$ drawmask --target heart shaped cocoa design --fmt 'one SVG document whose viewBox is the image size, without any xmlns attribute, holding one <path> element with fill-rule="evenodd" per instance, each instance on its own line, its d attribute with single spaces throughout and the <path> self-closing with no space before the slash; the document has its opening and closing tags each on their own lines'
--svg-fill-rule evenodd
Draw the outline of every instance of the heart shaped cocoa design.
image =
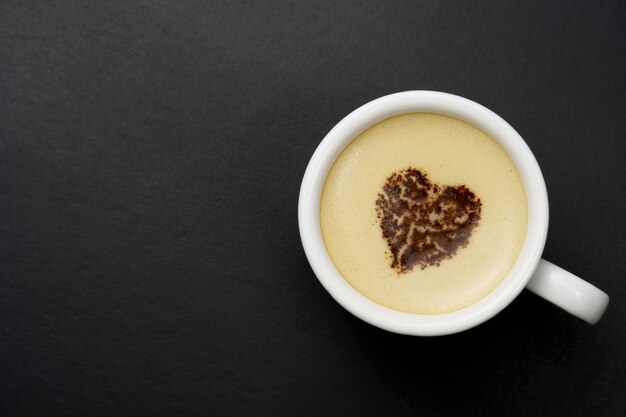
<svg viewBox="0 0 626 417">
<path fill-rule="evenodd" d="M 473 229 L 478 226 L 482 204 L 479 198 L 464 185 L 452 186 L 441 186 L 431 183 L 424 171 L 412 168 L 408 168 L 393 173 L 386 181 L 376 203 L 376 209 L 383 237 L 386 241 L 391 255 L 391 267 L 402 273 L 410 271 L 416 265 L 423 269 L 434 265 L 439 266 L 441 261 L 452 258 L 458 250 L 468 245 Z"/>
</svg>

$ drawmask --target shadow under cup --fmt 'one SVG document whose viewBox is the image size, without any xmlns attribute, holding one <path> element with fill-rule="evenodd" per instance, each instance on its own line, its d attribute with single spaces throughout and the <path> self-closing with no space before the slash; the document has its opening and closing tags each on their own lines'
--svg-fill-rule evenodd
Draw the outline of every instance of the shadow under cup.
<svg viewBox="0 0 626 417">
<path fill-rule="evenodd" d="M 451 94 L 428 91 L 408 91 L 383 97 L 366 104 L 345 117 L 324 138 L 313 155 L 305 172 L 300 192 L 298 213 L 301 238 L 306 255 L 318 279 L 335 300 L 354 315 L 373 325 L 389 331 L 403 334 L 429 336 L 448 334 L 466 330 L 488 320 L 508 305 L 526 286 L 537 266 L 544 248 L 548 224 L 548 201 L 544 180 L 536 160 L 527 145 L 515 130 L 505 121 L 494 113 L 477 103 Z M 329 255 L 323 239 L 320 224 L 320 201 L 325 180 L 336 159 L 350 142 L 371 126 L 391 117 L 407 113 L 432 113 L 450 116 L 468 123 L 488 135 L 506 152 L 517 169 L 525 189 L 528 219 L 525 239 L 517 261 L 508 274 L 494 290 L 482 299 L 462 309 L 443 314 L 425 315 L 406 313 L 388 308 L 374 302 L 353 288 L 336 269 Z"/>
</svg>

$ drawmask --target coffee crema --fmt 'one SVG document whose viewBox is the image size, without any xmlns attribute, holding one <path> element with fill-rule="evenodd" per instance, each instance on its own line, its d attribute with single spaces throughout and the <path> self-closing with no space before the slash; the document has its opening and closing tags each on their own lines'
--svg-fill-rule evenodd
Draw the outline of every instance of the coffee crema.
<svg viewBox="0 0 626 417">
<path fill-rule="evenodd" d="M 526 234 L 527 216 L 527 202 L 521 178 L 507 154 L 492 138 L 470 124 L 448 116 L 426 113 L 409 113 L 387 119 L 365 130 L 348 145 L 336 160 L 328 175 L 322 192 L 320 215 L 322 234 L 331 259 L 342 276 L 357 290 L 375 302 L 396 310 L 419 314 L 438 314 L 454 311 L 475 303 L 493 291 L 509 272 L 517 260 Z"/>
</svg>

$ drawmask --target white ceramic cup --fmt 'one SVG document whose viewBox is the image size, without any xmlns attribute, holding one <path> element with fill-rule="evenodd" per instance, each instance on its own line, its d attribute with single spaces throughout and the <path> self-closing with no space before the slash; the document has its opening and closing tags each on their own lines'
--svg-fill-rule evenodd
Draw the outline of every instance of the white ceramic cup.
<svg viewBox="0 0 626 417">
<path fill-rule="evenodd" d="M 598 321 L 608 306 L 609 298 L 607 294 L 585 281 L 541 258 L 547 234 L 549 214 L 547 192 L 542 174 L 535 158 L 527 145 L 517 132 L 503 119 L 483 106 L 464 98 L 446 93 L 430 91 L 408 91 L 381 97 L 360 107 L 341 120 L 324 138 L 314 153 L 307 167 L 301 186 L 298 210 L 299 229 L 305 252 L 314 272 L 323 286 L 337 302 L 357 317 L 379 328 L 402 334 L 425 336 L 443 335 L 463 331 L 486 321 L 501 311 L 525 288 L 553 303 L 592 325 Z M 327 175 L 335 160 L 346 146 L 362 132 L 374 124 L 393 116 L 413 112 L 426 112 L 448 115 L 467 122 L 483 131 L 497 142 L 507 153 L 515 164 L 524 184 L 528 207 L 528 221 L 525 241 L 516 264 L 498 287 L 481 300 L 463 309 L 443 314 L 421 315 L 402 312 L 385 307 L 372 301 L 353 288 L 336 269 L 328 253 L 322 237 L 319 214 L 321 194 Z"/>
</svg>

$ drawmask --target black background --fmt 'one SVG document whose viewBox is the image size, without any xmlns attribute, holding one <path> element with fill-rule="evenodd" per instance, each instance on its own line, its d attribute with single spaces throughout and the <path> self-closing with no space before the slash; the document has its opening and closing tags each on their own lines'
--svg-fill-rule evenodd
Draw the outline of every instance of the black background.
<svg viewBox="0 0 626 417">
<path fill-rule="evenodd" d="M 357 415 L 361 416 L 518 415 L 618 416 L 626 413 L 625 209 L 626 205 L 626 8 L 624 2 L 463 1 L 403 2 L 222 2 L 172 1 L 118 2 L 1 2 L 0 16 L 0 416 Z M 303 254 L 297 228 L 297 195 L 306 164 L 320 140 L 334 124 L 353 109 L 381 95 L 409 89 L 434 89 L 462 95 L 489 107 L 512 124 L 528 142 L 543 169 L 550 197 L 551 224 L 544 256 L 607 291 L 613 301 L 597 326 L 589 326 L 527 292 L 501 314 L 471 331 L 439 338 L 414 338 L 387 333 L 359 321 L 336 304 L 318 283 Z"/>
</svg>

